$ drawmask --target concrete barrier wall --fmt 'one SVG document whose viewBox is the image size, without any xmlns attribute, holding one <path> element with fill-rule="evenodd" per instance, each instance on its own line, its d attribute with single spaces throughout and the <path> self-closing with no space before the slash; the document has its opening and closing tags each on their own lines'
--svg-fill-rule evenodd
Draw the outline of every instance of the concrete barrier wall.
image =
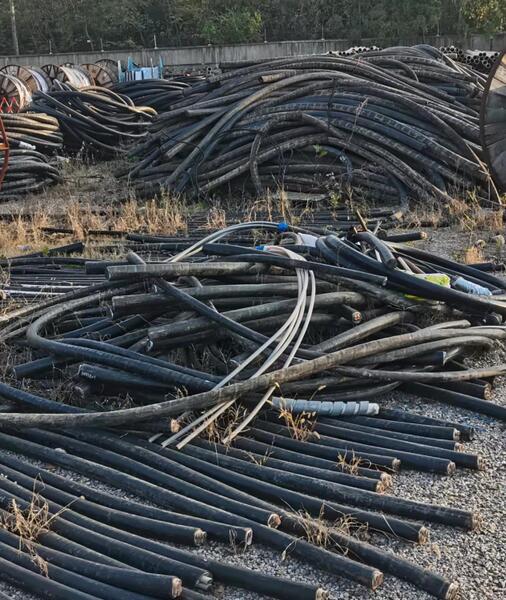
<svg viewBox="0 0 506 600">
<path fill-rule="evenodd" d="M 384 47 L 389 44 L 383 39 L 363 39 L 359 43 L 341 39 L 335 40 L 309 40 L 230 45 L 217 45 L 117 51 L 66 53 L 13 56 L 0 56 L 0 65 L 13 64 L 40 66 L 51 63 L 56 64 L 73 63 L 78 64 L 93 63 L 105 57 L 126 62 L 129 56 L 139 65 L 148 66 L 152 63 L 157 64 L 161 56 L 164 63 L 178 71 L 188 68 L 212 67 L 222 63 L 230 63 L 255 60 L 271 59 L 276 57 L 323 53 L 333 50 L 344 50 L 353 45 L 371 46 L 376 45 Z M 427 37 L 423 42 L 437 47 L 455 45 L 467 49 L 492 50 L 503 50 L 506 46 L 506 32 L 492 36 L 482 35 L 471 35 L 466 38 L 455 36 L 441 36 Z M 422 43 L 420 39 L 402 40 L 402 45 Z"/>
</svg>

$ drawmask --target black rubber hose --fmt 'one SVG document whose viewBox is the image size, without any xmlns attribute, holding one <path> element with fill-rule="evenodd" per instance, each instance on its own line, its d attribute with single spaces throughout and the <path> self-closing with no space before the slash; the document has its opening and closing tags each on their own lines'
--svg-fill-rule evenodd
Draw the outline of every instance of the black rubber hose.
<svg viewBox="0 0 506 600">
<path fill-rule="evenodd" d="M 281 488 L 277 485 L 272 484 L 239 474 L 233 474 L 224 469 L 216 468 L 202 460 L 190 457 L 176 451 L 155 447 L 156 452 L 160 455 L 154 463 L 160 466 L 167 463 L 167 456 L 197 470 L 200 474 L 204 468 L 206 473 L 214 477 L 231 482 L 246 489 L 250 489 L 253 494 L 261 494 L 270 499 L 278 502 L 282 499 L 293 509 L 299 506 L 312 512 L 317 517 L 323 509 L 333 517 L 338 518 L 344 514 L 352 514 L 355 519 L 362 522 L 366 522 L 378 529 L 393 532 L 402 537 L 418 541 L 424 538 L 425 532 L 424 528 L 401 521 L 392 517 L 387 517 L 355 508 L 351 506 L 325 502 L 309 496 Z M 362 490 L 349 489 L 340 494 L 348 499 L 361 494 Z M 374 497 L 374 493 L 366 492 Z"/>
<path fill-rule="evenodd" d="M 0 459 L 0 465 L 7 466 L 16 471 L 27 475 L 33 479 L 39 478 L 45 485 L 49 485 L 69 494 L 79 497 L 83 497 L 90 501 L 105 507 L 131 514 L 135 519 L 135 515 L 169 524 L 181 525 L 205 531 L 210 537 L 229 544 L 231 534 L 238 543 L 247 546 L 251 544 L 252 538 L 251 528 L 243 528 L 173 512 L 124 498 L 98 490 L 91 486 L 82 484 L 60 476 L 50 471 L 39 468 L 8 454 L 4 454 Z"/>
<path fill-rule="evenodd" d="M 51 522 L 53 531 L 89 548 L 122 561 L 143 571 L 180 577 L 187 586 L 208 589 L 213 580 L 210 572 L 188 563 L 180 562 L 170 557 L 183 552 L 168 546 L 162 546 L 166 549 L 163 555 L 157 554 L 146 549 L 145 538 L 119 530 L 79 515 L 71 510 L 46 499 L 49 511 L 53 516 Z M 14 497 L 23 510 L 28 509 L 33 498 L 30 492 L 3 478 L 0 482 L 0 488 L 4 495 L 0 497 L 0 505 L 4 510 L 8 510 L 11 503 L 9 498 Z"/>
<path fill-rule="evenodd" d="M 154 504 L 166 508 L 174 509 L 183 513 L 214 520 L 224 524 L 229 524 L 240 527 L 251 528 L 253 521 L 226 512 L 220 508 L 207 505 L 171 492 L 151 483 L 116 470 L 66 453 L 59 453 L 40 445 L 0 433 L 0 441 L 3 447 L 38 459 L 43 458 L 54 464 L 76 471 L 91 478 L 96 479 L 114 487 L 125 490 Z"/>
<path fill-rule="evenodd" d="M 435 386 L 412 382 L 403 384 L 404 391 L 437 401 L 446 403 L 479 413 L 480 414 L 487 415 L 506 422 L 506 407 L 498 404 L 461 393 L 441 388 Z"/>
<path fill-rule="evenodd" d="M 165 561 L 175 562 L 167 557 L 174 554 L 175 550 L 169 547 L 104 525 L 95 521 L 90 523 L 93 534 L 81 527 L 74 524 L 67 524 L 66 519 L 62 516 L 53 520 L 53 527 L 56 531 L 64 529 L 66 535 L 70 537 L 77 536 L 86 539 L 86 543 L 96 548 L 101 548 L 106 544 L 111 554 L 123 552 L 123 558 L 135 566 L 144 558 L 153 557 L 152 562 L 148 565 L 144 564 L 142 568 L 149 571 L 156 567 L 157 572 L 164 572 L 159 570 Z M 374 589 L 380 585 L 383 579 L 381 572 L 359 564 L 316 547 L 302 540 L 298 540 L 286 534 L 261 526 L 254 525 L 255 532 L 260 539 L 280 550 L 292 552 L 296 555 L 307 560 L 321 568 L 332 571 L 336 571 L 353 580 Z M 15 484 L 7 484 L 5 480 L 0 482 L 0 490 L 9 487 L 16 487 Z M 59 506 L 49 502 L 51 512 Z M 198 562 L 198 557 L 189 554 L 188 558 Z M 198 569 L 187 564 L 185 568 L 189 571 Z M 130 554 L 134 546 L 137 553 L 135 557 Z M 80 521 L 84 524 L 85 520 L 81 517 Z M 198 580 L 203 580 L 201 575 Z M 22 489 L 19 493 L 23 494 Z"/>
<path fill-rule="evenodd" d="M 378 452 L 384 456 L 398 459 L 403 465 L 425 471 L 441 473 L 447 475 L 452 474 L 455 470 L 455 463 L 449 459 L 436 457 L 411 451 L 401 450 L 394 450 L 385 445 L 379 446 L 345 439 L 343 435 L 339 437 L 332 437 L 325 435 L 314 436 L 311 443 L 315 445 L 322 445 L 346 454 L 348 453 L 355 454 L 360 457 L 364 453 L 371 453 Z M 282 426 L 273 424 L 259 419 L 255 423 L 256 427 L 265 431 L 286 437 L 291 435 L 288 429 Z M 354 437 L 363 437 L 362 435 L 351 432 L 344 431 L 347 438 Z M 399 445 L 405 443 L 399 442 L 390 442 L 390 444 Z M 446 451 L 441 450 L 441 452 L 450 452 Z M 378 443 L 381 443 L 382 437 Z"/>
<path fill-rule="evenodd" d="M 320 480 L 347 485 L 371 491 L 382 491 L 384 487 L 381 481 L 340 472 L 333 471 L 316 468 L 277 459 L 268 454 L 265 455 L 249 452 L 231 447 L 224 446 L 215 442 L 210 442 L 204 439 L 196 438 L 191 444 L 220 454 L 229 456 L 249 462 L 255 462 L 281 470 L 317 478 Z"/>
<path fill-rule="evenodd" d="M 139 594 L 122 589 L 109 584 L 103 583 L 92 578 L 63 568 L 51 562 L 46 561 L 44 568 L 47 572 L 46 580 L 51 580 L 61 584 L 69 590 L 74 590 L 83 592 L 87 597 L 100 598 L 106 600 L 149 600 L 149 596 Z M 19 542 L 17 547 L 13 547 L 0 542 L 0 558 L 9 561 L 22 569 L 40 573 L 40 568 L 29 553 L 20 551 Z M 5 505 L 5 498 L 0 497 L 0 505 Z M 71 594 L 68 598 L 73 597 Z"/>
<path fill-rule="evenodd" d="M 97 596 L 93 596 L 62 584 L 52 580 L 34 571 L 35 564 L 31 561 L 31 567 L 24 568 L 18 564 L 13 560 L 9 556 L 8 560 L 0 557 L 0 570 L 3 579 L 7 579 L 28 592 L 53 600 L 86 600 L 97 600 Z M 12 598 L 7 599 L 12 600 Z"/>
<path fill-rule="evenodd" d="M 302 465 L 333 472 L 342 472 L 347 473 L 352 468 L 352 464 L 340 463 L 335 460 L 328 460 L 309 455 L 299 451 L 295 451 L 286 449 L 274 444 L 271 437 L 271 443 L 264 443 L 248 437 L 237 437 L 234 441 L 234 445 L 238 448 L 247 452 L 257 453 L 262 456 L 270 456 L 297 465 Z M 391 476 L 385 472 L 357 465 L 353 465 L 353 470 L 357 475 L 384 482 L 387 487 L 391 484 Z"/>
<path fill-rule="evenodd" d="M 379 417 L 399 421 L 403 423 L 412 423 L 433 426 L 442 426 L 455 429 L 459 432 L 462 439 L 466 441 L 472 441 L 474 438 L 475 432 L 473 427 L 461 423 L 457 423 L 442 419 L 438 419 L 399 409 L 388 409 L 380 407 Z"/>
<path fill-rule="evenodd" d="M 416 436 L 420 435 L 428 438 L 448 440 L 460 440 L 460 432 L 453 427 L 448 427 L 436 425 L 426 425 L 419 423 L 411 423 L 378 417 L 367 417 L 357 416 L 355 417 L 347 417 L 340 420 L 344 423 L 359 425 L 391 432 L 398 432 Z M 326 422 L 323 418 L 319 420 Z"/>
<path fill-rule="evenodd" d="M 28 543 L 18 536 L 4 529 L 0 529 L 0 543 L 18 550 L 22 550 L 30 555 L 32 561 L 34 555 L 38 556 L 48 564 L 76 574 L 78 583 L 81 576 L 112 586 L 110 591 L 111 595 L 105 598 L 129 598 L 133 600 L 145 600 L 153 598 L 165 599 L 179 597 L 182 590 L 181 580 L 163 575 L 142 572 L 134 569 L 114 567 L 93 562 L 58 551 L 33 542 Z M 73 584 L 73 578 L 69 574 L 68 581 L 69 587 L 80 589 L 79 585 Z M 47 573 L 50 578 L 57 581 L 66 582 Z M 91 587 L 85 592 L 94 593 Z M 7 512 L 4 518 L 9 518 Z M 103 591 L 108 592 L 107 588 Z"/>
<path fill-rule="evenodd" d="M 72 510 L 90 518 L 98 520 L 109 525 L 150 537 L 154 537 L 171 542 L 192 545 L 202 544 L 206 538 L 205 532 L 199 529 L 164 522 L 104 507 L 81 497 L 76 497 L 52 486 L 47 482 L 43 482 L 13 470 L 0 463 L 0 472 L 26 489 L 39 492 L 45 497 L 54 502 L 63 506 L 71 506 Z M 0 461 L 4 462 L 1 457 Z"/>
<path fill-rule="evenodd" d="M 360 432 L 367 433 L 397 440 L 404 441 L 451 450 L 457 450 L 462 446 L 453 440 L 453 431 L 452 434 L 452 440 L 448 439 L 442 439 L 417 435 L 396 431 L 383 427 L 375 427 L 373 423 L 367 424 L 354 423 L 347 419 L 335 419 L 322 417 L 318 419 L 319 423 Z M 376 420 L 374 417 L 365 417 L 365 419 Z"/>
</svg>

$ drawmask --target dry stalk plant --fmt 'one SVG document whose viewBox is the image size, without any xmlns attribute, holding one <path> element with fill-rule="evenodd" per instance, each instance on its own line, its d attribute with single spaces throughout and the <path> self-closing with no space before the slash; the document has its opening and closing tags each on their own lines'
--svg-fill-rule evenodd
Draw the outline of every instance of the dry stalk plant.
<svg viewBox="0 0 506 600">
<path fill-rule="evenodd" d="M 218 418 L 212 421 L 203 433 L 207 440 L 214 443 L 222 443 L 222 440 L 228 437 L 245 418 L 247 414 L 247 409 L 237 403 L 232 406 Z M 231 441 L 227 444 L 230 445 Z"/>
<path fill-rule="evenodd" d="M 334 521 L 328 521 L 324 516 L 324 509 L 323 505 L 317 518 L 313 517 L 306 511 L 299 511 L 290 513 L 290 515 L 303 531 L 303 537 L 309 542 L 317 546 L 325 548 L 334 547 L 338 549 L 345 556 L 348 552 L 348 548 L 337 541 L 334 536 L 338 534 L 346 536 L 353 536 L 359 538 L 363 538 L 367 532 L 367 525 L 359 522 L 350 515 L 344 515 L 340 518 Z M 291 546 L 291 545 L 286 548 L 282 554 L 282 561 L 286 558 Z"/>
<path fill-rule="evenodd" d="M 48 563 L 36 552 L 36 545 L 41 535 L 48 532 L 50 529 L 51 522 L 65 511 L 67 507 L 66 506 L 52 516 L 49 511 L 49 506 L 46 500 L 36 493 L 34 488 L 32 493 L 32 497 L 27 508 L 23 510 L 14 498 L 11 499 L 7 513 L 0 521 L 0 527 L 18 536 L 19 538 L 19 552 L 26 550 L 42 575 L 48 577 Z"/>
<path fill-rule="evenodd" d="M 315 413 L 311 413 L 303 412 L 299 414 L 295 414 L 291 411 L 285 408 L 280 408 L 279 418 L 283 420 L 290 433 L 291 437 L 299 441 L 308 441 L 321 438 L 315 430 L 316 422 Z"/>
<path fill-rule="evenodd" d="M 213 207 L 208 211 L 207 225 L 207 229 L 212 231 L 226 228 L 227 224 L 226 212 L 223 208 Z"/>
<path fill-rule="evenodd" d="M 353 475 L 357 475 L 359 467 L 364 466 L 364 461 L 358 457 L 356 457 L 354 451 L 343 454 L 340 453 L 338 456 L 337 464 L 343 472 Z"/>
<path fill-rule="evenodd" d="M 483 250 L 479 246 L 473 245 L 465 250 L 463 258 L 465 264 L 473 264 L 477 263 L 484 262 L 484 258 Z"/>
</svg>

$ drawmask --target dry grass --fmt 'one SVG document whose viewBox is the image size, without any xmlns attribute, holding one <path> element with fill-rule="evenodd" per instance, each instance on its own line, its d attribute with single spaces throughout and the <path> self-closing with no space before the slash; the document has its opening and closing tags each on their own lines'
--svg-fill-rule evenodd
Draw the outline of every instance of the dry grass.
<svg viewBox="0 0 506 600">
<path fill-rule="evenodd" d="M 484 209 L 481 205 L 476 191 L 467 191 L 462 193 L 455 191 L 450 201 L 445 205 L 428 198 L 422 203 L 414 207 L 405 217 L 404 222 L 407 227 L 420 227 L 421 225 L 437 227 L 443 222 L 447 222 L 451 225 L 455 225 L 464 231 L 471 232 L 482 229 L 500 232 L 503 227 L 503 210 Z"/>
<path fill-rule="evenodd" d="M 207 224 L 207 228 L 212 231 L 225 228 L 227 225 L 226 210 L 216 207 L 212 207 L 208 213 Z"/>
<path fill-rule="evenodd" d="M 472 264 L 477 263 L 484 262 L 485 258 L 482 248 L 478 246 L 474 245 L 464 250 L 463 258 L 464 264 Z"/>
<path fill-rule="evenodd" d="M 371 463 L 365 464 L 367 462 L 360 458 L 355 456 L 355 454 L 352 450 L 352 452 L 338 455 L 337 465 L 341 468 L 343 472 L 353 475 L 357 475 L 360 467 L 364 466 L 369 467 Z"/>
<path fill-rule="evenodd" d="M 290 433 L 291 437 L 299 441 L 309 441 L 313 439 L 319 439 L 319 434 L 315 431 L 316 421 L 316 415 L 313 413 L 308 413 L 304 412 L 296 414 L 285 408 L 280 408 L 279 418 L 283 420 Z"/>
<path fill-rule="evenodd" d="M 216 419 L 212 421 L 202 434 L 209 441 L 215 443 L 220 443 L 229 436 L 246 417 L 248 412 L 246 408 L 236 403 Z"/>
<path fill-rule="evenodd" d="M 315 518 L 305 511 L 301 511 L 290 514 L 304 532 L 304 539 L 317 546 L 325 548 L 338 546 L 343 555 L 347 553 L 347 548 L 338 545 L 332 534 L 339 534 L 347 536 L 353 535 L 359 537 L 364 537 L 367 532 L 367 526 L 359 522 L 350 515 L 344 515 L 340 518 L 334 521 L 326 520 L 324 514 L 324 507 L 322 506 L 319 516 Z M 289 549 L 288 547 L 283 554 L 284 559 Z"/>
<path fill-rule="evenodd" d="M 26 214 L 20 213 L 11 219 L 11 223 L 0 226 L 0 256 L 10 256 L 25 253 L 23 252 L 44 251 L 48 246 L 48 242 L 41 229 L 49 224 L 50 218 L 47 212 L 41 204 L 34 213 Z"/>
<path fill-rule="evenodd" d="M 86 240 L 93 230 L 110 231 L 132 231 L 165 235 L 186 234 L 188 212 L 182 200 L 168 196 L 141 204 L 129 199 L 122 205 L 99 209 L 91 202 L 73 201 L 67 202 L 64 215 L 51 213 L 42 205 L 33 206 L 26 212 L 20 211 L 15 215 L 11 215 L 10 224 L 0 227 L 0 256 L 14 256 L 39 251 L 44 251 L 53 247 L 79 240 Z M 56 227 L 69 230 L 68 234 L 49 235 L 42 230 L 46 227 Z"/>
<path fill-rule="evenodd" d="M 174 197 L 164 193 L 158 200 L 151 200 L 142 205 L 135 200 L 131 199 L 120 207 L 116 220 L 117 225 L 116 229 L 122 231 L 142 231 L 147 233 L 178 234 L 187 233 L 187 223 L 188 211 L 183 200 L 178 197 Z"/>
<path fill-rule="evenodd" d="M 231 529 L 229 532 L 229 541 L 232 552 L 235 555 L 241 555 L 245 553 L 249 545 L 246 538 L 241 542 L 237 542 L 237 534 L 235 530 Z"/>
<path fill-rule="evenodd" d="M 9 506 L 8 515 L 3 517 L 0 526 L 6 530 L 18 536 L 19 536 L 19 551 L 26 550 L 42 575 L 48 576 L 48 563 L 36 552 L 36 545 L 41 535 L 50 531 L 51 522 L 63 512 L 65 508 L 53 515 L 50 514 L 48 503 L 38 494 L 33 490 L 31 501 L 26 509 L 21 509 L 16 500 L 12 498 Z"/>
<path fill-rule="evenodd" d="M 246 453 L 252 462 L 258 466 L 262 466 L 266 465 L 267 462 L 272 453 L 273 452 L 266 451 L 265 454 L 258 457 L 254 454 L 249 452 Z"/>
</svg>

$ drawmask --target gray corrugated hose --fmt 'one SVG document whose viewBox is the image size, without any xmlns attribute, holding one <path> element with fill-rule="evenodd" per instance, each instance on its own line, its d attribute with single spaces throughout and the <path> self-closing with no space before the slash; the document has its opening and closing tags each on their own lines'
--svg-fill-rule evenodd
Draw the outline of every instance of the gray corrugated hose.
<svg viewBox="0 0 506 600">
<path fill-rule="evenodd" d="M 377 415 L 379 411 L 379 405 L 375 403 L 371 403 L 367 401 L 355 402 L 339 402 L 302 400 L 273 398 L 272 403 L 275 408 L 288 410 L 295 413 L 315 413 L 319 416 L 341 417 L 348 416 L 370 416 Z"/>
</svg>

